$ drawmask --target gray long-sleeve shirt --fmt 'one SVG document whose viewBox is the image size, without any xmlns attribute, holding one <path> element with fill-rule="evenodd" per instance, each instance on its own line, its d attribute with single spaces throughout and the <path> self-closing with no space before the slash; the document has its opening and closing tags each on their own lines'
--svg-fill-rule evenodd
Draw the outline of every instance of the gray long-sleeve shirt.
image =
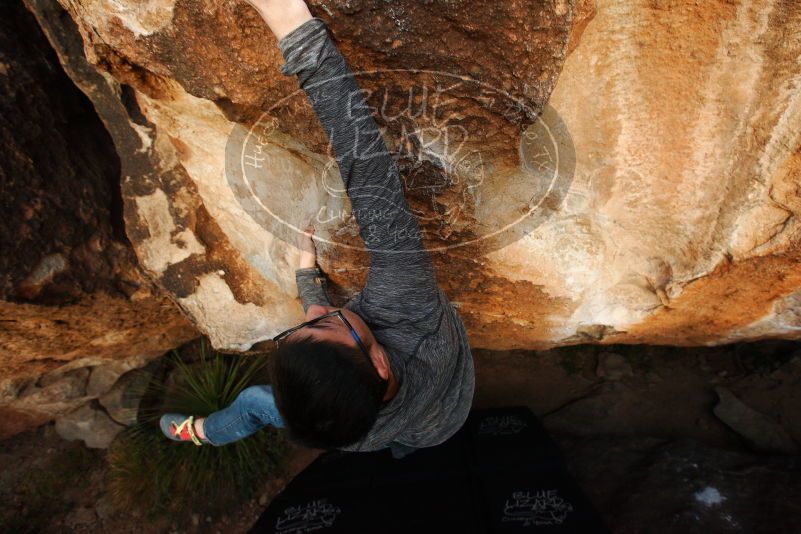
<svg viewBox="0 0 801 534">
<path fill-rule="evenodd" d="M 405 199 L 396 163 L 386 146 L 351 70 L 329 36 L 324 21 L 315 17 L 289 33 L 278 43 L 285 60 L 280 71 L 287 76 L 295 73 L 331 143 L 362 239 L 372 258 L 365 286 L 345 306 L 362 317 L 386 351 L 399 388 L 395 396 L 380 409 L 376 422 L 364 439 L 342 450 L 371 451 L 389 446 L 397 458 L 412 449 L 437 445 L 451 437 L 464 423 L 471 407 L 474 393 L 474 368 L 465 328 L 456 311 L 437 284 L 429 253 L 423 249 L 418 224 Z M 296 270 L 297 287 L 305 309 L 312 304 L 330 305 L 324 289 L 322 273 L 316 268 Z"/>
</svg>

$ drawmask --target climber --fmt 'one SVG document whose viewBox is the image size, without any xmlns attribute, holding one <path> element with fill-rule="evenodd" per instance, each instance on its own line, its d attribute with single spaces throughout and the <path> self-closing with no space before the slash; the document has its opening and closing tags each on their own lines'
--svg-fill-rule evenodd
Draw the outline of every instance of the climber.
<svg viewBox="0 0 801 534">
<path fill-rule="evenodd" d="M 280 68 L 283 75 L 296 75 L 332 145 L 362 238 L 371 256 L 365 287 L 342 307 L 332 307 L 325 292 L 325 276 L 316 264 L 313 225 L 306 226 L 298 241 L 301 253 L 295 277 L 306 321 L 274 337 L 276 348 L 268 363 L 271 384 L 245 388 L 230 406 L 205 417 L 166 414 L 161 417 L 161 430 L 173 440 L 220 446 L 243 438 L 268 425 L 284 428 L 292 441 L 311 448 L 368 451 L 388 448 L 397 459 L 419 448 L 437 445 L 451 437 L 464 423 L 471 407 L 474 391 L 474 367 L 465 329 L 456 311 L 437 284 L 430 255 L 422 246 L 418 223 L 405 200 L 397 166 L 385 144 L 351 70 L 329 36 L 324 20 L 312 16 L 304 0 L 248 0 L 274 33 L 285 62 Z"/>
</svg>

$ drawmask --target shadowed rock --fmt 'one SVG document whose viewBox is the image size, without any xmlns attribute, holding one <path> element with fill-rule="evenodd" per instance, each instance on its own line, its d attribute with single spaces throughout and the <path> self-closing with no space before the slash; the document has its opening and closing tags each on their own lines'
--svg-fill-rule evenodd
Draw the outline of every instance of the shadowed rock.
<svg viewBox="0 0 801 534">
<path fill-rule="evenodd" d="M 797 454 L 799 450 L 797 445 L 789 434 L 785 431 L 783 427 L 765 415 L 754 410 L 742 402 L 730 391 L 720 386 L 714 389 L 719 397 L 719 402 L 713 410 L 715 415 L 728 426 L 743 437 L 756 451 L 789 454 Z"/>
</svg>

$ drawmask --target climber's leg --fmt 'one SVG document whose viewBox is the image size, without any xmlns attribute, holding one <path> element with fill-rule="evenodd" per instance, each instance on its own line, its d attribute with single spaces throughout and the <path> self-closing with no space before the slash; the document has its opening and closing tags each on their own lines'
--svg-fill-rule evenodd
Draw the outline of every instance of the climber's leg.
<svg viewBox="0 0 801 534">
<path fill-rule="evenodd" d="M 244 389 L 237 397 L 231 405 L 224 409 L 211 414 L 202 421 L 201 432 L 212 445 L 218 446 L 242 439 L 254 433 L 268 425 L 272 425 L 278 428 L 283 428 L 284 424 L 275 404 L 271 385 L 256 385 Z"/>
</svg>

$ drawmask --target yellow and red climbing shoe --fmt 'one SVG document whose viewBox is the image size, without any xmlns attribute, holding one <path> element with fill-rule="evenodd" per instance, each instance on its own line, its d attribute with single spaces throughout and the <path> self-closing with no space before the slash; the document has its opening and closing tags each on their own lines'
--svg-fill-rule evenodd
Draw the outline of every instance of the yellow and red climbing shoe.
<svg viewBox="0 0 801 534">
<path fill-rule="evenodd" d="M 160 428 L 165 435 L 172 440 L 177 441 L 190 441 L 199 446 L 205 443 L 209 443 L 208 439 L 200 438 L 196 433 L 194 427 L 194 416 L 185 416 L 180 414 L 168 413 L 161 416 L 160 421 Z"/>
</svg>

